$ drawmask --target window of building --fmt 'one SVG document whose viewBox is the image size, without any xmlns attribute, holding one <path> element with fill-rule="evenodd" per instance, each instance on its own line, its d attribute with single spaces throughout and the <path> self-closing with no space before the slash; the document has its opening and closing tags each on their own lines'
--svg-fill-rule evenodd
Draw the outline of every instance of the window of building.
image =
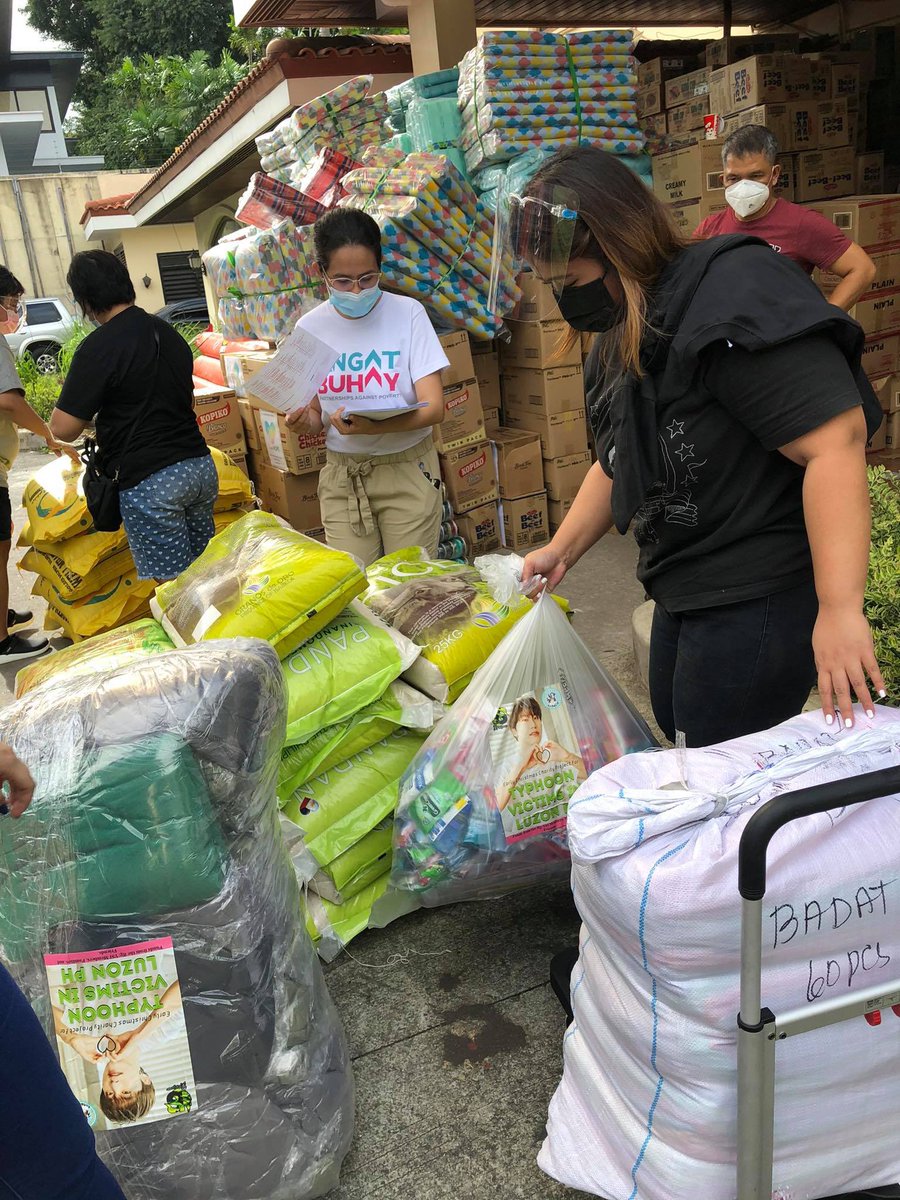
<svg viewBox="0 0 900 1200">
<path fill-rule="evenodd" d="M 211 245 L 217 244 L 222 238 L 246 228 L 235 219 L 230 217 L 223 217 L 216 227 L 213 237 Z"/>
<path fill-rule="evenodd" d="M 19 89 L 15 91 L 0 91 L 0 113 L 15 112 L 39 112 L 43 117 L 41 132 L 52 132 L 54 128 L 49 103 L 48 92 L 44 89 Z"/>
<path fill-rule="evenodd" d="M 157 253 L 157 259 L 161 284 L 166 305 L 181 300 L 188 300 L 204 296 L 204 291 L 201 271 L 191 266 L 190 260 L 197 255 L 197 250 L 182 252 Z"/>
<path fill-rule="evenodd" d="M 123 266 L 127 269 L 127 262 L 124 247 L 122 243 L 114 248 L 113 253 Z"/>
</svg>

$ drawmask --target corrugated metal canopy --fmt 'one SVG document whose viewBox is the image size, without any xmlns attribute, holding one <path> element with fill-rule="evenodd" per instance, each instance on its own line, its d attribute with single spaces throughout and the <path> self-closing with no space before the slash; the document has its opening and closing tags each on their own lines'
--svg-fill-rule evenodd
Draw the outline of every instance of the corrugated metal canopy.
<svg viewBox="0 0 900 1200">
<path fill-rule="evenodd" d="M 476 19 L 479 26 L 563 26 L 586 25 L 595 27 L 633 25 L 709 26 L 723 23 L 723 0 L 476 0 Z M 356 25 L 372 26 L 379 23 L 374 0 L 246 0 L 239 15 L 241 26 L 284 25 L 294 27 Z M 730 19 L 734 25 L 788 24 L 826 6 L 828 0 L 732 0 Z M 381 23 L 392 25 L 397 22 L 396 16 L 383 18 Z"/>
</svg>

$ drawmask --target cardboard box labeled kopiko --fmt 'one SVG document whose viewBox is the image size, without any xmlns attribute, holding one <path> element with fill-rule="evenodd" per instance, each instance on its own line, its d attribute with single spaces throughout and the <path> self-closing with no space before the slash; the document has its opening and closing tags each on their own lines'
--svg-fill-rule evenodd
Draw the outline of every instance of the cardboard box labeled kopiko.
<svg viewBox="0 0 900 1200">
<path fill-rule="evenodd" d="M 456 514 L 454 518 L 459 530 L 459 535 L 465 539 L 472 557 L 499 549 L 503 545 L 502 528 L 502 521 L 498 504 L 493 502 L 481 506 L 464 513 Z"/>
<path fill-rule="evenodd" d="M 548 415 L 515 405 L 507 404 L 505 410 L 505 427 L 536 433 L 540 436 L 543 459 L 561 458 L 574 454 L 583 453 L 587 446 L 587 433 L 584 406 L 573 412 Z"/>
<path fill-rule="evenodd" d="M 288 428 L 284 415 L 267 408 L 261 408 L 254 404 L 253 409 L 262 448 L 261 453 L 266 463 L 277 470 L 297 475 L 303 475 L 319 471 L 325 463 L 325 434 L 313 435 L 298 433 Z"/>
<path fill-rule="evenodd" d="M 502 428 L 494 433 L 491 440 L 497 473 L 499 496 L 504 500 L 528 496 L 543 490 L 544 484 L 541 441 L 538 435 L 518 430 Z"/>
<path fill-rule="evenodd" d="M 445 389 L 450 388 L 473 379 L 476 377 L 472 353 L 468 336 L 463 330 L 449 334 L 444 335 L 438 338 L 451 365 L 442 372 L 442 382 Z"/>
<path fill-rule="evenodd" d="M 841 200 L 814 204 L 815 209 L 834 223 L 850 238 L 869 252 L 880 249 L 889 249 L 900 243 L 900 194 L 881 197 L 847 197 Z"/>
<path fill-rule="evenodd" d="M 797 154 L 796 201 L 803 202 L 825 200 L 850 195 L 854 185 L 855 163 L 855 149 L 847 146 L 842 148 Z"/>
<path fill-rule="evenodd" d="M 318 495 L 318 474 L 312 474 L 300 476 L 281 471 L 267 464 L 254 462 L 254 479 L 258 496 L 264 508 L 287 521 L 295 529 L 302 532 L 321 529 L 322 523 Z"/>
<path fill-rule="evenodd" d="M 551 501 L 560 502 L 574 500 L 591 466 L 591 454 L 586 451 L 551 460 L 544 460 L 544 475 L 548 497 Z"/>
<path fill-rule="evenodd" d="M 534 410 L 545 414 L 567 412 L 583 406 L 585 401 L 583 371 L 580 361 L 577 365 L 551 368 L 544 370 L 506 369 L 503 378 L 503 392 L 505 404 Z"/>
<path fill-rule="evenodd" d="M 486 414 L 488 410 L 499 409 L 502 403 L 502 396 L 500 378 L 499 353 L 495 351 L 487 354 L 480 354 L 475 357 L 474 366 L 483 410 Z"/>
<path fill-rule="evenodd" d="M 540 322 L 528 322 L 508 321 L 512 340 L 502 346 L 501 363 L 503 367 L 545 368 L 581 364 L 580 341 L 569 338 L 570 328 L 564 320 Z"/>
<path fill-rule="evenodd" d="M 517 499 L 504 500 L 501 507 L 503 517 L 504 543 L 506 547 L 515 551 L 528 550 L 545 544 L 549 539 L 549 524 L 546 492 L 541 492 L 537 494 Z"/>
<path fill-rule="evenodd" d="M 195 390 L 193 406 L 197 422 L 206 443 L 233 457 L 243 457 L 248 451 L 236 395 L 233 390 L 210 387 Z"/>
<path fill-rule="evenodd" d="M 478 385 L 474 380 L 444 389 L 444 420 L 433 428 L 435 445 L 440 452 L 461 446 L 483 441 L 485 437 L 484 417 Z"/>
<path fill-rule="evenodd" d="M 441 471 L 448 497 L 455 513 L 460 514 L 498 500 L 499 496 L 496 472 L 493 455 L 490 445 L 486 441 L 473 446 L 463 447 L 440 454 Z"/>
</svg>

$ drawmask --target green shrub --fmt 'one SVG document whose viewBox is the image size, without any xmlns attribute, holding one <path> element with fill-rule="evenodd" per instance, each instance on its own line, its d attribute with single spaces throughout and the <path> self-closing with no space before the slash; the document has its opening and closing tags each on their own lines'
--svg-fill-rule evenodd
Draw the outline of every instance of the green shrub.
<svg viewBox="0 0 900 1200">
<path fill-rule="evenodd" d="M 26 399 L 31 406 L 40 416 L 43 420 L 48 421 L 61 391 L 61 383 L 58 377 L 54 375 L 37 375 L 36 379 L 27 381 L 23 379 Z"/>
<path fill-rule="evenodd" d="M 869 467 L 869 487 L 872 506 L 872 541 L 865 604 L 866 613 L 873 631 L 876 655 L 884 677 L 888 695 L 886 703 L 900 707 L 900 476 L 881 467 Z"/>
</svg>

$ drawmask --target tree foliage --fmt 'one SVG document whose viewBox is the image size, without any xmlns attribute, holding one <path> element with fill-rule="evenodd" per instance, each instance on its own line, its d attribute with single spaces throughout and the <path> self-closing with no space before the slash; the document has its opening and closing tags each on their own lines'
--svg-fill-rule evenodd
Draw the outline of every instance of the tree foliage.
<svg viewBox="0 0 900 1200">
<path fill-rule="evenodd" d="M 197 50 L 187 57 L 142 55 L 138 60 L 126 57 L 119 68 L 109 76 L 101 93 L 81 111 L 72 131 L 78 139 L 79 153 L 104 155 L 109 168 L 148 168 L 160 165 L 201 121 L 206 117 L 243 77 L 247 68 L 228 52 L 221 53 L 218 64 L 212 64 L 206 51 Z"/>
</svg>

